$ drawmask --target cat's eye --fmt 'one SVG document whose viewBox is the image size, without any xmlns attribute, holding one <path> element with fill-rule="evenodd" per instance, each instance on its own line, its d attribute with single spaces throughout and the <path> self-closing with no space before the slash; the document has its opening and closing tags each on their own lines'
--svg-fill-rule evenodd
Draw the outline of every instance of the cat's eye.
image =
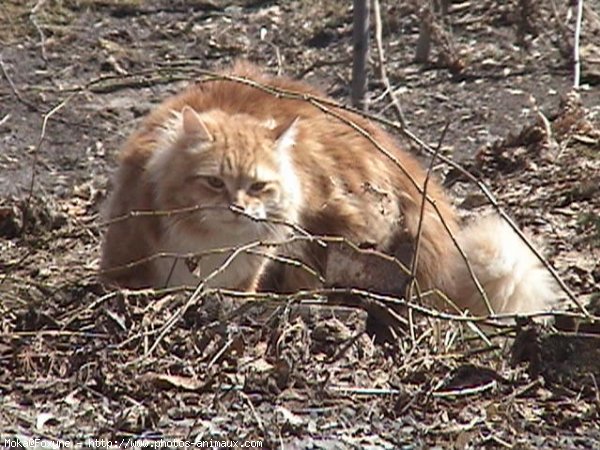
<svg viewBox="0 0 600 450">
<path fill-rule="evenodd" d="M 205 178 L 206 183 L 212 188 L 218 190 L 222 189 L 225 187 L 225 183 L 220 178 L 212 176 L 209 176 Z"/>
<path fill-rule="evenodd" d="M 265 182 L 255 182 L 250 185 L 249 190 L 252 192 L 257 193 L 262 191 L 267 187 L 267 183 Z"/>
</svg>

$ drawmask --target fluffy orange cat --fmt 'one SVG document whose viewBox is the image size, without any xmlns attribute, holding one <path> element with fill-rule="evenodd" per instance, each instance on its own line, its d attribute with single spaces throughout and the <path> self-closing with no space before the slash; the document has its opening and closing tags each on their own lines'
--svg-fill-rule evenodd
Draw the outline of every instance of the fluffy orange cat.
<svg viewBox="0 0 600 450">
<path fill-rule="evenodd" d="M 301 228 L 315 235 L 341 236 L 357 244 L 367 243 L 409 265 L 418 231 L 425 172 L 411 155 L 402 150 L 385 131 L 362 117 L 333 107 L 334 113 L 364 129 L 389 155 L 385 155 L 366 137 L 341 120 L 305 101 L 285 98 L 236 81 L 218 80 L 197 84 L 166 100 L 145 119 L 123 148 L 108 213 L 112 221 L 106 233 L 101 263 L 104 280 L 120 286 L 131 288 L 195 285 L 210 274 L 207 286 L 249 290 L 270 289 L 287 292 L 316 286 L 318 280 L 303 268 L 283 262 L 281 256 L 295 258 L 324 276 L 328 249 L 315 241 L 301 240 L 278 246 L 256 247 L 232 257 L 232 249 L 258 242 L 283 242 Z M 416 277 L 421 290 L 437 288 L 446 293 L 457 305 L 479 315 L 487 311 L 461 257 L 442 222 L 456 235 L 496 312 L 538 311 L 554 303 L 558 291 L 549 274 L 515 233 L 496 216 L 487 217 L 461 231 L 449 201 L 438 184 L 431 179 L 426 193 L 437 206 L 437 211 L 428 203 L 422 221 Z M 228 74 L 246 77 L 262 84 L 306 94 L 322 95 L 318 91 L 298 81 L 265 75 L 247 63 L 238 63 Z M 178 255 L 201 254 L 199 266 L 193 273 Z M 131 215 L 135 211 L 155 211 L 157 215 Z"/>
</svg>

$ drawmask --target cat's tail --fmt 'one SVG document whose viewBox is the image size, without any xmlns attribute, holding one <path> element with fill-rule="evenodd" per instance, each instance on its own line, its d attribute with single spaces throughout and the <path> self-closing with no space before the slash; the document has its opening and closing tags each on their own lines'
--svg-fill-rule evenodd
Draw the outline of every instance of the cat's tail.
<svg viewBox="0 0 600 450">
<path fill-rule="evenodd" d="M 547 310 L 557 302 L 560 293 L 560 289 L 551 274 L 527 245 L 503 219 L 495 214 L 481 218 L 458 232 L 457 240 L 468 260 L 475 275 L 486 294 L 494 313 L 527 313 Z M 488 310 L 480 293 L 474 282 L 462 256 L 458 254 L 455 262 L 452 298 L 456 299 L 462 307 L 474 314 L 486 314 Z"/>
</svg>

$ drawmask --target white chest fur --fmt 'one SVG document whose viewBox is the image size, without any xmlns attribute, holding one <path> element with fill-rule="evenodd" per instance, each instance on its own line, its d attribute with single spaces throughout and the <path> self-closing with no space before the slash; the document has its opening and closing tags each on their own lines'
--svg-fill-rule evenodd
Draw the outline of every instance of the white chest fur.
<svg viewBox="0 0 600 450">
<path fill-rule="evenodd" d="M 163 236 L 161 252 L 178 256 L 174 257 L 162 257 L 156 267 L 160 277 L 165 286 L 196 286 L 204 280 L 208 279 L 205 287 L 235 289 L 256 276 L 266 261 L 264 257 L 251 252 L 266 252 L 265 248 L 257 245 L 260 242 L 264 242 L 275 239 L 278 233 L 272 231 L 267 233 L 265 228 L 252 223 L 243 226 L 229 227 L 228 231 L 221 230 L 198 234 L 192 234 L 178 227 L 172 227 Z M 197 265 L 193 273 L 184 259 L 186 255 L 195 255 L 194 261 Z"/>
</svg>

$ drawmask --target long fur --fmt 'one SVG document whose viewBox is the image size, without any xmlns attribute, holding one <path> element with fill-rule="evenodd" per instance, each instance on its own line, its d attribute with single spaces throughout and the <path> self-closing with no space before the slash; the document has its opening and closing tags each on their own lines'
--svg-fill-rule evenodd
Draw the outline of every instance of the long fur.
<svg viewBox="0 0 600 450">
<path fill-rule="evenodd" d="M 202 159 L 204 152 L 213 158 L 217 166 L 229 165 L 243 177 L 255 177 L 272 170 L 277 194 L 259 200 L 269 219 L 294 223 L 316 235 L 341 236 L 358 244 L 367 243 L 375 249 L 408 261 L 419 233 L 419 255 L 416 276 L 422 289 L 437 288 L 449 294 L 459 307 L 478 314 L 487 312 L 447 229 L 457 235 L 496 312 L 532 311 L 545 308 L 555 302 L 557 289 L 536 258 L 499 218 L 483 219 L 461 231 L 453 208 L 438 183 L 431 179 L 427 192 L 436 207 L 426 203 L 422 224 L 419 220 L 425 172 L 415 158 L 406 152 L 383 130 L 361 116 L 333 107 L 329 107 L 342 121 L 304 101 L 275 96 L 254 87 L 227 80 L 218 80 L 195 85 L 168 99 L 149 115 L 124 145 L 108 211 L 112 219 L 139 210 L 161 210 L 192 205 L 211 205 L 218 201 L 183 182 L 198 165 L 214 172 Z M 271 239 L 284 237 L 289 228 L 265 223 L 248 224 L 246 228 L 232 228 L 224 223 L 220 226 L 218 216 L 199 213 L 178 218 L 143 217 L 112 222 L 106 233 L 101 264 L 105 280 L 126 287 L 160 286 L 164 284 L 167 270 L 164 262 L 147 261 L 142 264 L 131 264 L 165 251 L 188 252 L 213 249 L 217 245 L 240 245 L 255 239 Z M 291 291 L 315 286 L 315 279 L 297 266 L 273 265 L 261 276 L 263 264 L 246 259 L 221 278 L 220 286 L 252 289 L 260 278 L 263 288 Z M 278 88 L 324 97 L 319 91 L 300 82 L 283 77 L 269 77 L 248 63 L 239 63 L 226 73 Z M 303 242 L 276 249 L 280 256 L 295 257 L 324 275 L 328 252 L 315 242 Z M 182 135 L 181 112 L 186 107 L 193 109 L 216 142 L 208 144 L 195 142 L 193 137 Z M 171 283 L 195 282 L 179 263 L 177 276 Z M 367 133 L 378 145 L 359 133 L 345 122 L 349 122 Z M 217 267 L 221 259 L 205 262 L 211 268 Z"/>
<path fill-rule="evenodd" d="M 559 291 L 555 281 L 549 272 L 531 250 L 508 224 L 498 215 L 490 215 L 475 221 L 460 231 L 458 241 L 468 259 L 474 274 L 479 281 L 488 298 L 495 313 L 521 312 L 525 313 L 542 311 L 553 305 L 558 298 Z M 461 257 L 455 255 L 455 286 L 452 293 L 453 298 L 461 299 L 461 305 L 476 314 L 483 314 L 487 312 L 480 294 L 474 283 L 466 265 Z"/>
</svg>

